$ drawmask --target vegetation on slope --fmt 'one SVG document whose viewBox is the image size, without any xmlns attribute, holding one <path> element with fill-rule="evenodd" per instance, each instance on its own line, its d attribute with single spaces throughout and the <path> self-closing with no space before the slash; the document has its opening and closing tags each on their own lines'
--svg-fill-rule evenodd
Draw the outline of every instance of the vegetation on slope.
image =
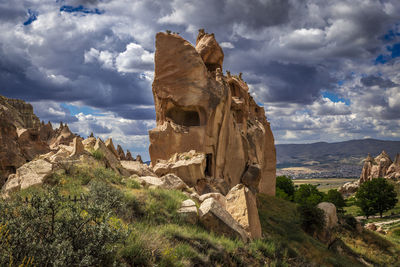
<svg viewBox="0 0 400 267">
<path fill-rule="evenodd" d="M 259 213 L 264 237 L 246 244 L 241 241 L 216 234 L 205 229 L 200 224 L 192 225 L 185 222 L 177 212 L 182 201 L 187 198 L 181 191 L 143 188 L 133 179 L 123 178 L 110 170 L 95 165 L 91 166 L 65 166 L 64 171 L 55 173 L 43 187 L 34 187 L 18 192 L 10 199 L 0 201 L 0 265 L 45 266 L 172 266 L 361 266 L 358 256 L 366 251 L 348 246 L 355 252 L 341 255 L 302 230 L 301 219 L 296 204 L 285 200 L 264 195 L 258 195 Z M 344 242 L 350 243 L 352 231 L 343 229 Z M 379 242 L 376 249 L 378 255 L 381 248 L 390 249 L 389 243 Z M 356 237 L 363 241 L 370 235 L 376 237 L 373 233 Z M 382 262 L 372 256 L 365 260 L 378 263 Z M 395 230 L 393 236 L 400 235 Z M 393 262 L 390 255 L 389 263 Z"/>
</svg>

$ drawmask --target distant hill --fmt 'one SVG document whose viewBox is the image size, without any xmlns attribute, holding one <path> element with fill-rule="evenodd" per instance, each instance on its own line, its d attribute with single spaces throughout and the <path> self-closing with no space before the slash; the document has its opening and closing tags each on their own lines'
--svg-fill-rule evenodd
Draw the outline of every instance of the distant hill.
<svg viewBox="0 0 400 267">
<path fill-rule="evenodd" d="M 400 153 L 400 141 L 388 141 L 373 139 L 363 139 L 361 140 L 354 140 L 332 143 L 322 142 L 307 144 L 284 144 L 276 145 L 277 157 L 277 169 L 300 167 L 307 167 L 308 173 L 323 172 L 327 174 L 322 176 L 343 177 L 357 177 L 360 173 L 362 165 L 362 161 L 369 153 L 374 157 L 378 155 L 384 149 L 390 156 L 393 159 L 397 153 Z M 296 168 L 300 170 L 305 168 Z M 309 175 L 302 175 L 306 177 Z M 313 175 L 314 177 L 319 175 Z"/>
</svg>

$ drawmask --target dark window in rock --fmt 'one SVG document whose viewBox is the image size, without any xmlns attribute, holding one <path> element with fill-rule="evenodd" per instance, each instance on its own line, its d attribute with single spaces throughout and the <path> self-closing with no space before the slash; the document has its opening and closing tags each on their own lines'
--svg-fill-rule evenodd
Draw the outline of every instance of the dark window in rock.
<svg viewBox="0 0 400 267">
<path fill-rule="evenodd" d="M 212 154 L 206 154 L 206 161 L 205 176 L 212 176 Z"/>
<path fill-rule="evenodd" d="M 181 125 L 190 127 L 191 126 L 200 126 L 200 118 L 198 112 L 193 110 L 185 110 L 181 108 L 177 107 L 172 107 L 174 108 L 169 109 L 166 114 L 166 117 L 171 119 L 174 123 Z"/>
<path fill-rule="evenodd" d="M 6 170 L 7 171 L 10 173 L 16 173 L 16 167 L 14 166 L 8 166 L 5 168 Z"/>
</svg>

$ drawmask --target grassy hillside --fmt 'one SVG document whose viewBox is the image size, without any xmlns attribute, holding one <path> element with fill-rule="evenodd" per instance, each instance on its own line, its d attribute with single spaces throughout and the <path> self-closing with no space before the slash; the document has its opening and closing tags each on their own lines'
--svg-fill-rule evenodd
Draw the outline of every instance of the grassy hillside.
<svg viewBox="0 0 400 267">
<path fill-rule="evenodd" d="M 59 266 L 71 265 L 96 266 L 284 266 L 361 266 L 358 253 L 366 253 L 360 249 L 341 255 L 305 233 L 300 226 L 300 218 L 295 204 L 281 199 L 264 195 L 258 195 L 259 213 L 263 231 L 263 238 L 246 244 L 239 240 L 219 235 L 207 230 L 200 224 L 192 225 L 185 222 L 177 212 L 180 202 L 188 197 L 180 191 L 142 188 L 135 180 L 122 177 L 107 169 L 97 166 L 83 166 L 67 167 L 54 175 L 47 181 L 47 186 L 30 188 L 19 192 L 7 201 L 0 201 L 0 265 L 4 265 L 41 266 L 48 264 Z M 350 246 L 352 230 L 342 229 L 341 235 Z M 391 248 L 390 241 L 378 243 L 375 251 L 379 255 L 381 246 L 385 249 Z M 377 237 L 374 233 L 356 235 L 361 241 L 370 236 Z M 367 255 L 366 260 L 380 265 L 381 260 Z M 391 254 L 386 253 L 388 263 L 392 263 L 394 258 Z"/>
</svg>

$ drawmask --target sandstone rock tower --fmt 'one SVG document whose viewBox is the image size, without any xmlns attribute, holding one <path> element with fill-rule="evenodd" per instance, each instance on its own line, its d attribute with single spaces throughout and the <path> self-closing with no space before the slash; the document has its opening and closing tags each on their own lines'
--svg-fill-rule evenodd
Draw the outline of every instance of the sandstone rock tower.
<svg viewBox="0 0 400 267">
<path fill-rule="evenodd" d="M 213 34 L 206 33 L 200 29 L 195 47 L 177 34 L 158 33 L 156 37 L 155 70 L 154 82 L 152 87 L 155 105 L 157 127 L 149 131 L 150 143 L 149 151 L 153 167 L 160 162 L 171 161 L 172 157 L 194 150 L 200 157 L 202 172 L 190 172 L 188 177 L 180 177 L 190 186 L 194 186 L 201 181 L 221 181 L 231 188 L 240 183 L 244 184 L 257 191 L 271 195 L 275 195 L 276 158 L 274 138 L 262 107 L 258 106 L 249 93 L 249 88 L 240 76 L 223 75 L 222 70 L 224 54 Z"/>
</svg>

